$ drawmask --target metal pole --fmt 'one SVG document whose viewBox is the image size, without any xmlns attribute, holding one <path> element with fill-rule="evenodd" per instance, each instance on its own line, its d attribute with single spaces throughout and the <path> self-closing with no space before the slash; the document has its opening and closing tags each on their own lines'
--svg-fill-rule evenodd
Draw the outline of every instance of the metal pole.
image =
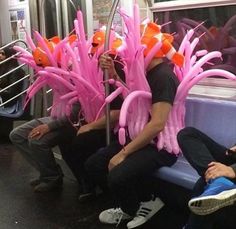
<svg viewBox="0 0 236 229">
<path fill-rule="evenodd" d="M 104 48 L 104 52 L 108 51 L 109 47 L 110 32 L 112 24 L 113 19 L 116 11 L 116 9 L 119 3 L 119 0 L 114 0 L 111 10 L 110 14 L 109 15 L 108 21 L 106 29 L 105 40 Z M 110 104 L 107 104 L 106 107 L 106 142 L 108 146 L 110 143 L 110 108 Z M 105 88 L 105 96 L 107 97 L 110 93 L 110 87 L 108 82 L 109 76 L 108 71 L 106 68 L 104 72 Z"/>
</svg>

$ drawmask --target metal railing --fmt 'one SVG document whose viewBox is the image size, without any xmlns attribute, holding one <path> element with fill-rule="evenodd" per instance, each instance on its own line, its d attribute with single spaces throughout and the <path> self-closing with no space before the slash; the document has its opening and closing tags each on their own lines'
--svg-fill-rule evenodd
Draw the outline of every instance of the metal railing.
<svg viewBox="0 0 236 229">
<path fill-rule="evenodd" d="M 18 84 L 22 84 L 21 91 L 12 97 L 7 100 L 0 103 L 0 111 L 3 110 L 4 112 L 4 106 L 10 103 L 11 101 L 16 99 L 19 98 L 26 93 L 27 89 L 25 82 L 28 78 L 28 86 L 30 83 L 30 74 L 28 66 L 25 64 L 18 64 L 20 65 L 10 70 L 4 74 L 0 76 L 0 80 L 4 78 L 5 77 L 11 77 L 11 74 L 15 72 L 20 69 L 23 69 L 25 73 L 25 75 L 21 78 L 11 84 L 6 86 L 6 87 L 0 89 L 0 96 L 1 98 L 1 93 L 5 91 Z M 0 50 L 2 50 L 8 47 L 11 47 L 17 44 L 18 45 L 27 50 L 27 45 L 25 41 L 21 40 L 16 40 L 12 42 L 7 44 L 7 45 L 0 47 Z M 18 57 L 16 56 L 20 54 L 18 53 L 17 53 L 13 55 L 4 60 L 5 61 L 0 62 L 0 68 L 2 64 L 6 63 L 12 59 Z M 1 113 L 0 115 L 1 117 Z"/>
</svg>

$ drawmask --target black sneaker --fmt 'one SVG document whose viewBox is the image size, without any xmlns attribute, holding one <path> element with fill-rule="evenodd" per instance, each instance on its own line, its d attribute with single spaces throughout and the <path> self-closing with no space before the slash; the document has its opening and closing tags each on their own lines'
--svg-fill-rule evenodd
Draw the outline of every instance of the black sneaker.
<svg viewBox="0 0 236 229">
<path fill-rule="evenodd" d="M 36 178 L 31 180 L 30 180 L 29 184 L 33 187 L 34 187 L 40 184 L 41 182 L 42 181 L 38 178 Z"/>
<path fill-rule="evenodd" d="M 80 193 L 78 198 L 79 202 L 85 202 L 93 200 L 96 198 L 96 194 L 95 191 L 89 191 L 85 192 L 82 192 Z"/>
<path fill-rule="evenodd" d="M 42 181 L 37 185 L 34 187 L 34 191 L 37 192 L 46 192 L 54 190 L 58 190 L 62 188 L 63 183 L 63 179 L 64 178 L 60 177 L 56 179 L 51 181 Z"/>
</svg>

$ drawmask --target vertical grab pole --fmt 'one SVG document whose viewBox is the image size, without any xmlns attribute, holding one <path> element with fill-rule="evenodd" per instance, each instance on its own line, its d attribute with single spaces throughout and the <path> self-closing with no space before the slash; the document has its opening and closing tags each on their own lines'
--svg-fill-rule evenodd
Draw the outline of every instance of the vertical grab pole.
<svg viewBox="0 0 236 229">
<path fill-rule="evenodd" d="M 109 47 L 110 34 L 112 23 L 116 10 L 117 7 L 119 3 L 119 0 L 114 0 L 108 20 L 106 30 L 105 36 L 104 53 L 105 53 L 108 51 Z M 110 108 L 110 104 L 107 104 L 106 107 L 106 114 L 105 112 L 106 118 L 106 144 L 109 145 L 110 143 Z M 104 72 L 105 88 L 105 96 L 107 97 L 110 93 L 110 87 L 108 82 L 109 78 L 108 70 L 106 68 Z"/>
</svg>

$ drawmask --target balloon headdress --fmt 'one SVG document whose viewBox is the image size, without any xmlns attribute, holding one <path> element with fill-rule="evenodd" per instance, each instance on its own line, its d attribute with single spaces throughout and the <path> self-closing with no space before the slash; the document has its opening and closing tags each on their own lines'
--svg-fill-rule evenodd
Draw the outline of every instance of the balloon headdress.
<svg viewBox="0 0 236 229">
<path fill-rule="evenodd" d="M 159 58 L 166 57 L 175 64 L 179 66 L 180 67 L 182 67 L 184 63 L 184 56 L 176 51 L 174 47 L 173 48 L 172 43 L 174 39 L 172 35 L 167 33 L 162 33 L 161 30 L 161 26 L 156 24 L 156 23 L 151 22 L 144 25 L 141 25 L 141 33 L 142 31 L 141 39 L 141 43 L 145 45 L 146 45 L 146 47 L 144 51 L 144 56 L 146 56 L 155 45 L 157 43 L 160 41 L 162 42 L 162 45 L 160 49 L 155 55 L 154 57 Z"/>
<path fill-rule="evenodd" d="M 38 46 L 33 50 L 32 54 L 36 64 L 43 67 L 52 66 L 52 64 L 49 58 L 44 46 L 39 42 L 38 41 Z M 55 36 L 49 39 L 44 38 L 44 41 L 49 51 L 53 54 L 54 51 L 57 45 L 59 44 L 61 40 L 58 36 Z M 77 38 L 78 37 L 74 34 L 73 34 L 68 37 L 68 43 L 71 45 Z M 61 55 L 60 52 L 59 52 L 56 58 L 56 62 L 60 62 Z"/>
<path fill-rule="evenodd" d="M 93 54 L 95 54 L 99 48 L 100 48 L 104 45 L 105 41 L 105 28 L 101 28 L 101 30 L 96 31 L 93 36 L 92 38 L 91 45 L 90 53 Z M 115 55 L 117 50 L 122 44 L 122 40 L 117 33 L 116 33 L 112 31 L 111 41 L 111 45 L 109 53 Z"/>
</svg>

